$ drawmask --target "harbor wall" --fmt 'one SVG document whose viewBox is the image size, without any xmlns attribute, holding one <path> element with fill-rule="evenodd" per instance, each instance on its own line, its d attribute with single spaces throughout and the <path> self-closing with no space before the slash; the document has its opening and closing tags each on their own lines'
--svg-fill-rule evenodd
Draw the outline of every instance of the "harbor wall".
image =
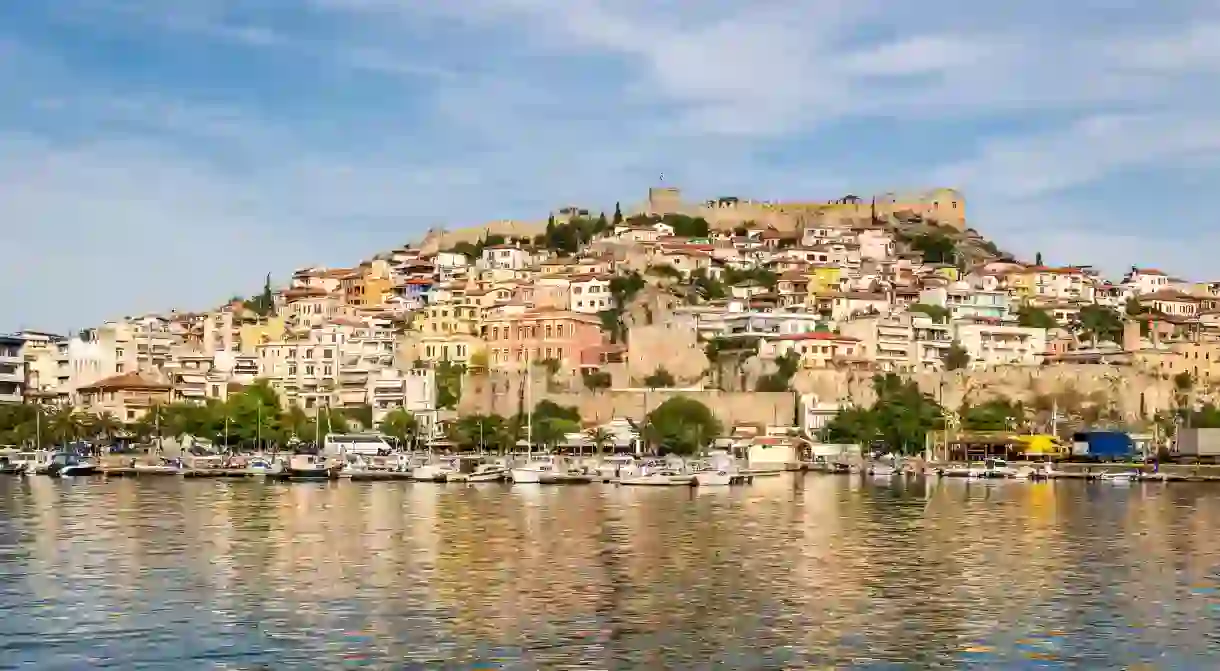
<svg viewBox="0 0 1220 671">
<path fill-rule="evenodd" d="M 1061 405 L 1097 405 L 1116 421 L 1135 421 L 1174 407 L 1176 393 L 1172 379 L 1149 371 L 1125 366 L 1078 364 L 1056 364 L 1044 366 L 1003 366 L 980 370 L 919 373 L 907 376 L 917 382 L 922 390 L 937 399 L 947 408 L 957 409 L 966 399 L 975 404 L 998 398 L 1018 399 L 1029 407 L 1053 401 Z M 841 402 L 868 405 L 875 399 L 872 387 L 873 372 L 844 370 L 804 370 L 793 379 L 793 388 L 802 393 L 815 395 L 823 403 Z M 1200 388 L 1192 392 L 1200 400 L 1210 398 L 1211 390 Z"/>
<path fill-rule="evenodd" d="M 532 391 L 526 398 L 535 404 L 547 400 L 562 406 L 576 407 L 585 423 L 604 423 L 616 417 L 642 421 L 647 414 L 670 398 L 680 396 L 692 398 L 707 406 L 722 424 L 791 425 L 796 423 L 798 396 L 790 392 L 775 392 L 765 393 L 691 389 L 622 389 L 567 391 L 550 388 L 546 380 L 533 380 Z M 465 380 L 458 408 L 460 414 L 495 414 L 510 417 L 521 409 L 522 390 L 520 378 L 479 376 L 468 376 Z"/>
</svg>

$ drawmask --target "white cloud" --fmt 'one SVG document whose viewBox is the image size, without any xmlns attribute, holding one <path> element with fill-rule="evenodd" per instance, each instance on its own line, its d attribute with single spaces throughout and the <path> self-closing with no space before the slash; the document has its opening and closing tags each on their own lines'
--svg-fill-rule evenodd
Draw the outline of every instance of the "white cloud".
<svg viewBox="0 0 1220 671">
<path fill-rule="evenodd" d="M 223 76 L 235 78 L 230 96 L 175 78 L 141 83 L 25 32 L 0 33 L 0 113 L 10 133 L 0 137 L 0 239 L 20 255 L 20 266 L 0 269 L 5 304 L 18 323 L 58 327 L 149 308 L 204 306 L 258 286 L 263 274 L 315 262 L 348 263 L 436 224 L 458 225 L 501 217 L 543 217 L 548 207 L 569 202 L 606 208 L 633 200 L 662 173 L 696 196 L 820 199 L 868 189 L 943 184 L 965 188 L 976 226 L 1022 248 L 1035 245 L 1052 257 L 1087 250 L 1094 262 L 1121 268 L 1145 252 L 1153 263 L 1205 272 L 1198 248 L 1179 249 L 1185 227 L 1149 246 L 1095 226 L 1099 215 L 1133 228 L 1122 204 L 1144 196 L 1120 191 L 1091 204 L 1072 195 L 1128 171 L 1205 163 L 1220 150 L 1220 130 L 1215 122 L 1219 11 L 1190 0 L 1172 0 L 1138 11 L 1041 1 L 971 6 L 948 0 L 909 4 L 862 0 L 716 0 L 658 3 L 641 0 L 473 0 L 425 4 L 396 0 L 316 0 L 294 5 L 211 0 L 169 6 L 150 0 L 67 0 L 54 6 L 61 20 L 134 46 L 147 41 L 171 60 L 184 48 L 211 45 Z M 246 61 L 276 66 L 283 77 L 319 91 L 288 106 L 255 94 L 265 82 L 239 82 Z M 352 109 L 381 115 L 373 122 L 343 124 Z M 1216 177 L 1194 169 L 1197 191 L 1214 190 Z M 908 140 L 925 130 L 936 135 L 912 150 Z M 34 285 L 21 280 L 27 272 L 46 275 Z"/>
<path fill-rule="evenodd" d="M 974 158 L 961 163 L 939 168 L 932 179 L 938 183 L 955 184 L 986 198 L 1015 199 L 1039 197 L 1076 186 L 1092 183 L 1120 171 L 1220 152 L 1220 119 L 1206 119 L 1170 114 L 1096 116 L 1084 119 L 1065 129 L 1046 134 L 1003 139 L 985 143 Z"/>
</svg>

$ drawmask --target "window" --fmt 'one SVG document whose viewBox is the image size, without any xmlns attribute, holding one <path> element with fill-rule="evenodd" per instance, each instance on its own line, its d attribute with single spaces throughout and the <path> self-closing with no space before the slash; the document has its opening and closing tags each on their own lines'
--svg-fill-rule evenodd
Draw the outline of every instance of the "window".
<svg viewBox="0 0 1220 671">
<path fill-rule="evenodd" d="M 312 365 L 307 365 L 305 368 L 305 376 L 313 376 L 315 373 L 315 367 Z"/>
</svg>

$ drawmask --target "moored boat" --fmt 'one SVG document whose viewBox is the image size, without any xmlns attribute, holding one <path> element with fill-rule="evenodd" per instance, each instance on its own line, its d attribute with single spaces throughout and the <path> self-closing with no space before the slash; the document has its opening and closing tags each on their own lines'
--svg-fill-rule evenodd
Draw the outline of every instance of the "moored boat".
<svg viewBox="0 0 1220 671">
<path fill-rule="evenodd" d="M 503 480 L 507 475 L 507 470 L 503 465 L 492 463 L 484 463 L 478 465 L 473 472 L 467 475 L 466 480 L 473 483 L 482 482 L 497 482 Z"/>
<path fill-rule="evenodd" d="M 532 459 L 521 467 L 511 469 L 511 478 L 514 484 L 536 484 L 541 483 L 544 477 L 556 475 L 559 471 L 556 457 L 549 455 L 542 455 Z"/>
<path fill-rule="evenodd" d="M 97 463 L 74 453 L 62 452 L 53 455 L 47 473 L 54 476 L 67 477 L 93 475 L 99 471 Z"/>
<path fill-rule="evenodd" d="M 324 456 L 313 454 L 296 454 L 291 457 L 283 473 L 289 480 L 323 480 L 338 479 L 342 465 L 331 465 Z"/>
</svg>

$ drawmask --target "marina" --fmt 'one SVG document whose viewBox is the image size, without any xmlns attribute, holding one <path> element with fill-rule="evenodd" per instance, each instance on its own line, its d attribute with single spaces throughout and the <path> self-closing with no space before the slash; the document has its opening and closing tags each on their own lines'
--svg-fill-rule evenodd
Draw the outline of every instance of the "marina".
<svg viewBox="0 0 1220 671">
<path fill-rule="evenodd" d="M 214 666 L 289 668 L 300 666 L 567 668 L 854 668 L 864 656 L 877 665 L 964 668 L 1086 667 L 1207 668 L 1219 651 L 1213 562 L 1220 530 L 1220 490 L 1205 486 L 1113 486 L 1074 480 L 1055 482 L 913 478 L 872 479 L 796 473 L 758 479 L 749 487 L 481 486 L 329 481 L 284 485 L 259 480 L 148 477 L 0 478 L 0 551 L 6 555 L 9 582 L 0 593 L 4 665 L 56 668 L 87 667 L 99 641 L 134 668 Z"/>
</svg>

